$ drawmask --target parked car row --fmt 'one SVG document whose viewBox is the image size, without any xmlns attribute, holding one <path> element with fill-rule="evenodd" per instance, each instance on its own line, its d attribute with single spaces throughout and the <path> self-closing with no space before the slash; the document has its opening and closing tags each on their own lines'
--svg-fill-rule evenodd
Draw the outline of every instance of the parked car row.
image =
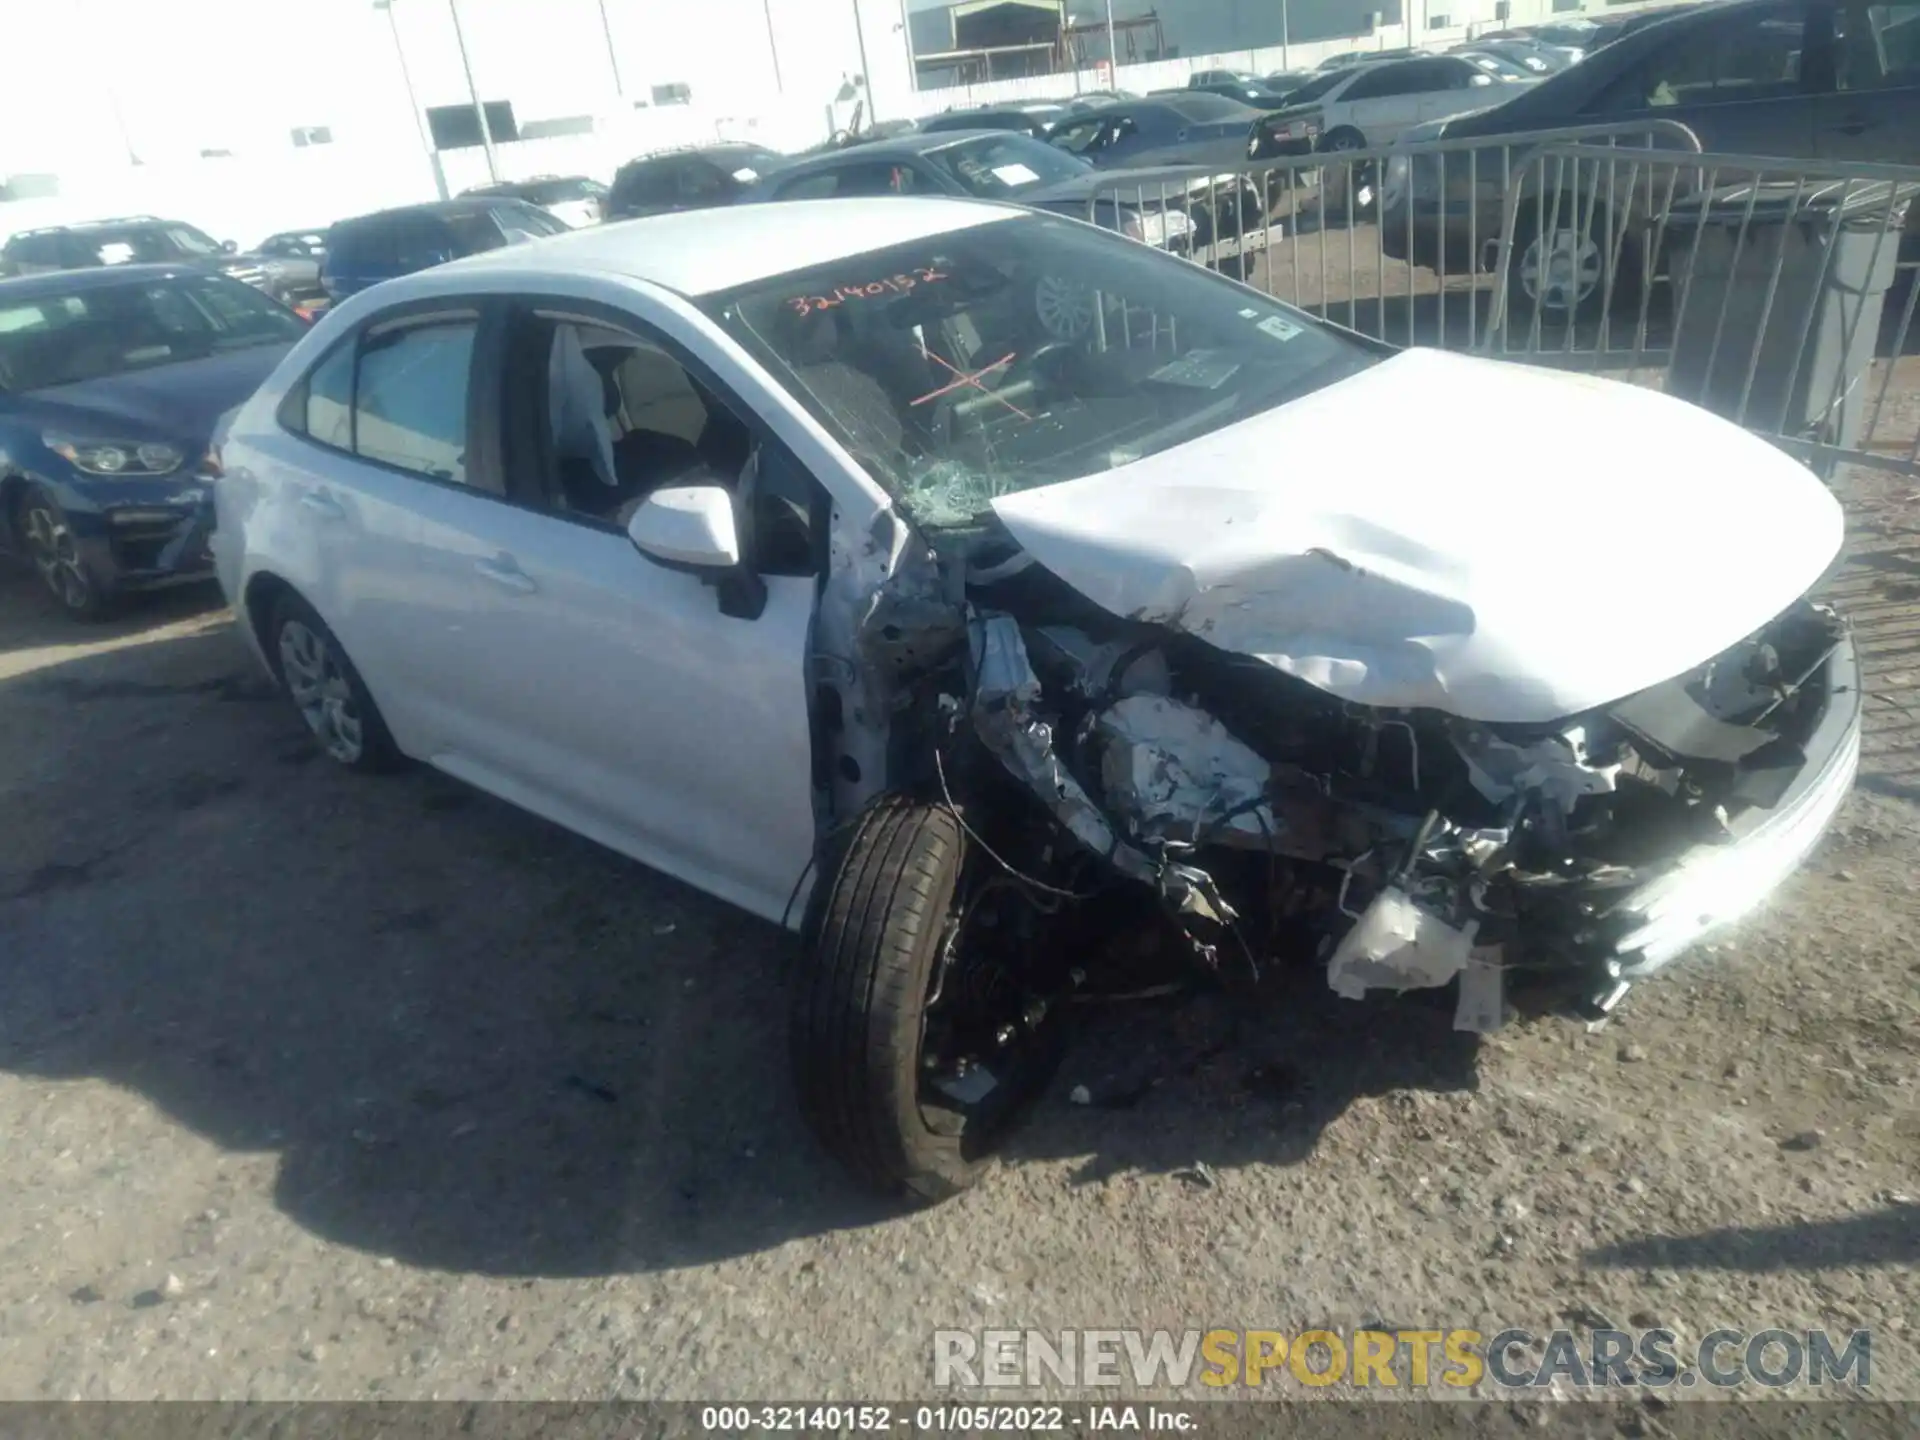
<svg viewBox="0 0 1920 1440">
<path fill-rule="evenodd" d="M 1870 4 L 1860 0 L 1712 0 L 1671 10 L 1645 12 L 1607 24 L 1619 32 L 1575 67 L 1509 93 L 1504 103 L 1416 125 L 1402 134 L 1408 142 L 1486 139 L 1486 151 L 1465 147 L 1447 157 L 1411 154 L 1389 158 L 1382 181 L 1382 247 L 1390 257 L 1453 273 L 1495 267 L 1502 225 L 1508 163 L 1501 148 L 1508 137 L 1583 125 L 1679 122 L 1691 130 L 1708 153 L 1822 161 L 1920 165 L 1920 4 Z M 1620 234 L 1613 299 L 1622 307 L 1638 304 L 1641 275 L 1662 272 L 1665 257 L 1645 255 L 1657 216 L 1613 214 L 1589 197 L 1564 221 L 1553 204 L 1519 207 L 1510 276 L 1516 302 L 1551 314 L 1589 315 L 1605 302 L 1601 251 Z M 1920 238 L 1920 204 L 1909 209 L 1908 236 Z"/>
</svg>

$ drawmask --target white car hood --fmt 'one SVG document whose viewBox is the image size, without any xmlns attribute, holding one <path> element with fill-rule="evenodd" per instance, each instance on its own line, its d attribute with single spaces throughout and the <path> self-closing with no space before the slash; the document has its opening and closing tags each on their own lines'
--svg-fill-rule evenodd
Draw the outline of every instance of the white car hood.
<svg viewBox="0 0 1920 1440">
<path fill-rule="evenodd" d="M 1842 508 L 1811 472 L 1772 445 L 1693 405 L 1625 384 L 1429 350 L 1409 350 L 1335 385 L 1212 434 L 1107 472 L 998 498 L 993 507 L 1018 543 L 1047 569 L 1113 614 L 1177 626 L 1225 650 L 1255 657 L 1343 699 L 1380 707 L 1428 707 L 1470 719 L 1524 723 L 1568 717 L 1629 695 L 1700 664 L 1765 624 L 1818 582 L 1842 544 Z"/>
</svg>

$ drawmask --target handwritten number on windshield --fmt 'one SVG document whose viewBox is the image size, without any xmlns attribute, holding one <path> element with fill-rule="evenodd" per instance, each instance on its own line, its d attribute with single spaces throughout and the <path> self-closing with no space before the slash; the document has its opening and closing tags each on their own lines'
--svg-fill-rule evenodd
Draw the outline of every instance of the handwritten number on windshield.
<svg viewBox="0 0 1920 1440">
<path fill-rule="evenodd" d="M 934 283 L 949 278 L 948 273 L 931 266 L 913 267 L 911 273 L 900 273 L 873 281 L 837 286 L 830 295 L 803 295 L 790 298 L 786 303 L 799 317 L 834 308 L 847 301 L 907 293 L 924 283 Z"/>
</svg>

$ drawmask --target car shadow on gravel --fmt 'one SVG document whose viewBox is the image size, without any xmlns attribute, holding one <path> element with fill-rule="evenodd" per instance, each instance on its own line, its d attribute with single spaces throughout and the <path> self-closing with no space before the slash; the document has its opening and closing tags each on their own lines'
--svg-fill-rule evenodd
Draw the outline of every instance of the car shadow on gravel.
<svg viewBox="0 0 1920 1440">
<path fill-rule="evenodd" d="M 379 779 L 342 774 L 322 760 L 223 624 L 45 665 L 0 682 L 0 737 L 17 737 L 0 789 L 0 1070 L 52 1080 L 96 1078 L 135 1093 L 226 1152 L 276 1156 L 275 1203 L 324 1239 L 428 1268 L 510 1275 L 576 1276 L 680 1268 L 899 1215 L 900 1207 L 859 1194 L 802 1129 L 787 1075 L 784 986 L 796 949 L 789 935 L 426 769 Z M 1080 1173 L 1301 1161 L 1356 1095 L 1471 1086 L 1474 1045 L 1430 1005 L 1350 1005 L 1315 983 L 1281 982 L 1260 998 L 1119 1006 L 1089 1014 L 1059 1079 L 1007 1157 L 1089 1156 Z M 222 1164 L 210 1188 L 181 1196 L 181 1223 L 253 1182 Z M 1070 1102 L 1079 1083 L 1095 1104 Z"/>
<path fill-rule="evenodd" d="M 1799 1222 L 1777 1226 L 1728 1228 L 1687 1236 L 1655 1236 L 1619 1242 L 1587 1251 L 1583 1263 L 1597 1267 L 1664 1270 L 1705 1269 L 1757 1273 L 1790 1270 L 1838 1270 L 1851 1267 L 1920 1264 L 1920 1203 L 1898 1201 L 1881 1210 L 1836 1220 Z"/>
</svg>

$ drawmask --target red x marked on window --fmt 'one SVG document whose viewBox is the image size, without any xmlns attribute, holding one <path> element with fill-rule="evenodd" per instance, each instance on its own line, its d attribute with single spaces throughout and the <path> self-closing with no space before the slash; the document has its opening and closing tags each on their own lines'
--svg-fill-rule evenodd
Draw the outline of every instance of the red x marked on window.
<svg viewBox="0 0 1920 1440">
<path fill-rule="evenodd" d="M 974 372 L 964 372 L 921 345 L 922 355 L 948 370 L 956 379 L 912 401 L 914 407 L 963 387 L 970 386 L 1002 404 L 1025 420 L 1032 420 L 1032 416 L 1021 410 L 1003 397 L 979 383 L 984 376 L 1007 365 L 1014 359 L 1017 352 L 1012 352 Z"/>
</svg>

